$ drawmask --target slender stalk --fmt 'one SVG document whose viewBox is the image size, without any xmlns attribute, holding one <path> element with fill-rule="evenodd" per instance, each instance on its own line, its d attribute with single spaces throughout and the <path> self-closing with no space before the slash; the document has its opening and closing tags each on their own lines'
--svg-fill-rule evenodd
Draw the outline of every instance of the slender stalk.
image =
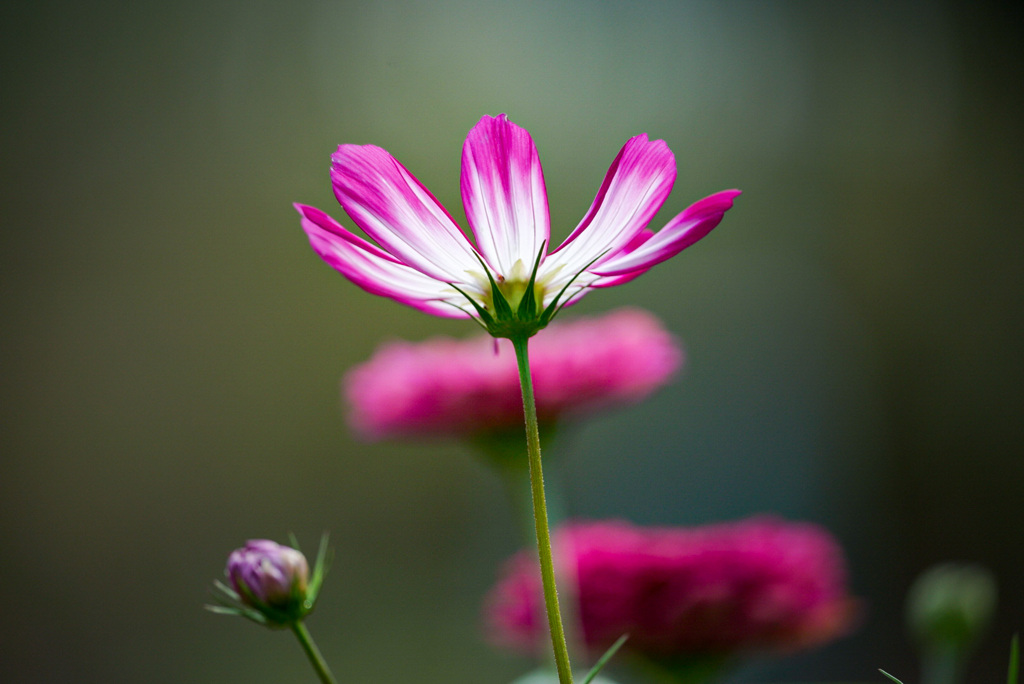
<svg viewBox="0 0 1024 684">
<path fill-rule="evenodd" d="M 522 337 L 511 339 L 516 355 L 524 406 L 530 479 L 535 527 L 542 580 L 544 599 L 558 676 L 560 684 L 572 684 L 573 680 L 564 630 L 558 600 L 544 487 L 537 415 L 532 379 L 528 356 L 528 338 Z"/>
<path fill-rule="evenodd" d="M 291 629 L 295 634 L 318 676 L 322 684 L 337 684 L 327 664 L 302 621 L 291 622 Z"/>
</svg>

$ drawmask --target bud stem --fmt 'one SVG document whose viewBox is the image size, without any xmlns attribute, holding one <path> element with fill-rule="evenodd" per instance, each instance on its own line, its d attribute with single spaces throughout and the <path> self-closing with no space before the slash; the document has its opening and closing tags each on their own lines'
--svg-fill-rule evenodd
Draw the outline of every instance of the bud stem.
<svg viewBox="0 0 1024 684">
<path fill-rule="evenodd" d="M 302 621 L 296 621 L 291 623 L 290 627 L 298 639 L 300 644 L 310 661 L 322 684 L 337 684 L 326 662 L 323 658 L 312 637 Z"/>
<path fill-rule="evenodd" d="M 573 680 L 564 630 L 558 601 L 543 478 L 538 424 L 532 380 L 528 356 L 528 337 L 520 335 L 511 338 L 516 355 L 524 407 L 529 468 L 534 518 L 545 605 L 558 676 L 560 684 L 572 684 Z"/>
</svg>

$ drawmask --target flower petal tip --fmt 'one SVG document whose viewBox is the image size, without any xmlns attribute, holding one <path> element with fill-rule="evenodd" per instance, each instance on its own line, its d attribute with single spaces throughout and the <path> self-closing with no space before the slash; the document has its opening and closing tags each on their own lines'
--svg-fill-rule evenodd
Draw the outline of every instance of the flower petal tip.
<svg viewBox="0 0 1024 684">
<path fill-rule="evenodd" d="M 723 214 L 733 207 L 735 198 L 742 194 L 741 190 L 731 189 L 718 192 L 699 200 L 685 209 L 679 218 L 684 221 L 706 219 L 717 215 L 720 219 Z"/>
<path fill-rule="evenodd" d="M 303 218 L 311 219 L 316 216 L 321 215 L 326 215 L 321 211 L 312 206 L 295 202 L 293 206 Z"/>
</svg>

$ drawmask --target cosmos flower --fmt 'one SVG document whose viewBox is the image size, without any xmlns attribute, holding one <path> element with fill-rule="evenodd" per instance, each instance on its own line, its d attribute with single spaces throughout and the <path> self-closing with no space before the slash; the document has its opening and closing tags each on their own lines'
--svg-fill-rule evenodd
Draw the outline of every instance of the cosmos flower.
<svg viewBox="0 0 1024 684">
<path fill-rule="evenodd" d="M 531 135 L 504 116 L 484 116 L 470 131 L 463 146 L 461 192 L 468 222 L 476 241 L 475 246 L 436 199 L 406 168 L 379 146 L 343 144 L 333 155 L 331 175 L 335 196 L 356 225 L 377 244 L 356 236 L 322 211 L 306 205 L 296 204 L 313 249 L 329 264 L 361 288 L 438 316 L 475 318 L 496 337 L 528 337 L 544 327 L 561 306 L 576 301 L 592 289 L 626 283 L 701 239 L 718 224 L 740 191 L 726 190 L 702 199 L 673 218 L 657 233 L 647 227 L 670 193 L 676 174 L 674 156 L 665 143 L 642 134 L 628 140 L 612 163 L 587 214 L 561 245 L 551 252 L 548 201 L 541 164 Z"/>
<path fill-rule="evenodd" d="M 515 357 L 507 340 L 496 341 L 485 335 L 463 340 L 441 337 L 418 343 L 392 342 L 379 349 L 369 361 L 350 370 L 342 383 L 351 425 L 364 438 L 435 435 L 470 436 L 506 429 L 522 429 L 523 415 Z M 637 402 L 664 385 L 680 366 L 683 354 L 676 340 L 651 313 L 627 307 L 602 316 L 555 322 L 529 342 L 538 413 L 541 422 L 552 423 L 566 415 L 584 414 L 606 406 Z"/>
<path fill-rule="evenodd" d="M 555 533 L 554 550 L 562 565 L 564 593 L 575 598 L 581 633 L 588 647 L 599 653 L 622 635 L 629 634 L 624 650 L 652 658 L 672 659 L 764 651 L 787 651 L 827 642 L 849 630 L 856 603 L 847 593 L 843 555 L 836 541 L 821 527 L 761 517 L 737 522 L 689 528 L 644 528 L 624 522 L 574 523 Z M 534 652 L 545 638 L 540 583 L 533 554 L 522 552 L 511 560 L 486 603 L 486 619 L 497 643 Z"/>
</svg>

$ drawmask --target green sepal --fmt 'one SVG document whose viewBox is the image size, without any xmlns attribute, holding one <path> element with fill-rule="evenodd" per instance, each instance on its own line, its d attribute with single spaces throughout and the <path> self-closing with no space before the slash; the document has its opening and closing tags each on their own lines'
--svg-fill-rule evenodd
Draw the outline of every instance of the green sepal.
<svg viewBox="0 0 1024 684">
<path fill-rule="evenodd" d="M 571 285 L 583 273 L 608 252 L 601 253 L 574 275 L 562 288 L 551 302 L 543 310 L 539 310 L 542 304 L 537 299 L 537 275 L 546 247 L 546 241 L 541 247 L 533 264 L 528 282 L 520 298 L 517 289 L 512 294 L 512 302 L 518 297 L 514 312 L 508 297 L 501 288 L 483 259 L 479 254 L 475 254 L 487 278 L 490 289 L 490 305 L 494 312 L 489 311 L 487 306 L 479 302 L 453 283 L 447 284 L 468 300 L 478 317 L 477 322 L 494 337 L 513 339 L 528 339 L 545 327 L 564 306 L 560 302 Z"/>
<path fill-rule="evenodd" d="M 239 602 L 241 599 L 235 591 L 226 584 L 219 580 L 214 580 L 215 589 L 220 591 L 225 596 L 232 601 Z M 215 593 L 213 594 L 220 600 L 222 598 Z"/>
<path fill-rule="evenodd" d="M 307 589 L 307 596 L 306 603 L 308 607 L 306 612 L 311 612 L 314 606 L 331 562 L 333 554 L 328 545 L 329 537 L 329 532 L 326 531 L 322 534 L 316 558 Z"/>
<path fill-rule="evenodd" d="M 275 627 L 268 622 L 267 618 L 257 611 L 252 609 L 244 608 L 233 608 L 225 606 L 214 606 L 208 605 L 204 607 L 211 612 L 218 614 L 233 615 L 245 618 L 264 626 L 271 627 Z"/>
<path fill-rule="evenodd" d="M 450 286 L 465 297 L 475 309 L 480 318 L 480 323 L 485 330 L 489 330 L 489 328 L 494 322 L 494 320 L 490 313 L 474 299 L 457 286 L 449 282 Z"/>
<path fill-rule="evenodd" d="M 329 546 L 329 531 L 323 531 L 316 557 L 307 586 L 305 598 L 303 602 L 303 617 L 311 613 L 315 606 L 316 601 L 332 559 L 333 553 Z M 289 532 L 289 538 L 292 548 L 301 551 L 297 538 L 293 533 Z"/>
<path fill-rule="evenodd" d="M 297 600 L 297 593 L 293 587 L 291 599 L 293 610 L 281 610 L 262 601 L 252 592 L 243 580 L 239 580 L 243 607 L 259 613 L 266 620 L 260 624 L 276 628 L 282 628 L 305 617 L 308 612 L 303 601 Z"/>
<path fill-rule="evenodd" d="M 496 315 L 492 315 L 474 299 L 453 284 L 449 284 L 467 299 L 474 308 L 479 316 L 478 323 L 493 337 L 510 339 L 519 337 L 529 338 L 545 326 L 540 325 L 536 319 L 528 319 L 524 320 L 513 314 L 511 307 L 507 300 L 488 270 L 487 274 L 492 290 L 491 300 L 495 309 Z"/>
<path fill-rule="evenodd" d="M 879 672 L 897 684 L 902 684 L 902 682 L 892 675 L 883 670 L 879 669 Z"/>
<path fill-rule="evenodd" d="M 565 305 L 557 305 L 560 299 L 575 280 L 608 252 L 603 252 L 596 257 L 583 268 L 574 275 L 563 287 L 552 301 L 542 313 L 540 317 L 541 328 L 545 327 L 550 321 Z"/>
<path fill-rule="evenodd" d="M 265 616 L 257 610 L 245 605 L 237 592 L 219 580 L 214 580 L 214 588 L 211 592 L 212 598 L 221 605 L 209 605 L 203 606 L 209 611 L 217 614 L 232 615 L 243 617 L 265 626 L 271 626 Z"/>
<path fill-rule="evenodd" d="M 614 655 L 628 639 L 628 634 L 624 634 L 601 656 L 582 681 L 581 684 L 589 684 L 597 675 Z"/>
<path fill-rule="evenodd" d="M 512 310 L 507 300 L 501 292 L 488 267 L 480 255 L 474 252 L 474 254 L 481 265 L 488 279 L 491 289 L 492 297 L 491 297 L 495 312 L 495 317 L 499 321 L 512 319 Z M 479 311 L 481 308 L 474 300 L 470 300 Z"/>
<path fill-rule="evenodd" d="M 514 317 L 511 307 L 504 295 L 501 291 L 489 270 L 485 269 L 491 288 L 492 295 L 491 299 L 494 307 L 497 320 L 502 321 L 512 320 Z"/>
<path fill-rule="evenodd" d="M 547 243 L 543 242 L 535 260 L 527 286 L 526 290 L 521 300 L 517 309 L 517 317 L 521 320 L 535 317 L 537 305 L 535 291 L 536 277 Z"/>
</svg>

